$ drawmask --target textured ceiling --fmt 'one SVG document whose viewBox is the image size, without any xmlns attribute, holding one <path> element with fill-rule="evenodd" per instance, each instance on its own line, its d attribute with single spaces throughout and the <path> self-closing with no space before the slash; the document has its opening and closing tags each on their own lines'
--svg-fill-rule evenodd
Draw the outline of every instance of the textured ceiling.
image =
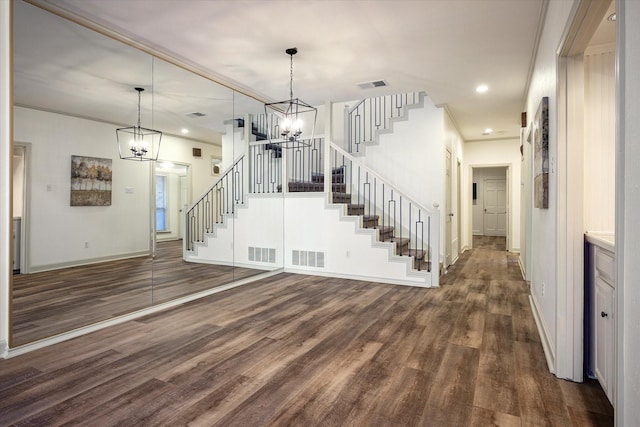
<svg viewBox="0 0 640 427">
<path fill-rule="evenodd" d="M 276 100 L 288 97 L 289 60 L 283 49 L 294 46 L 300 49 L 294 64 L 294 94 L 309 103 L 318 105 L 328 101 L 348 101 L 383 94 L 425 90 L 435 102 L 448 107 L 465 140 L 487 139 L 481 133 L 489 126 L 496 131 L 494 137 L 518 137 L 521 109 L 543 4 L 542 0 L 376 0 L 361 1 L 331 0 L 207 1 L 185 0 L 49 0 L 51 4 L 64 8 L 176 58 L 195 65 L 264 99 Z M 106 61 L 100 68 L 118 73 L 135 72 L 133 68 L 123 64 L 110 64 Z M 356 84 L 381 79 L 389 83 L 388 87 L 362 90 Z M 490 89 L 485 95 L 477 94 L 474 89 L 480 83 L 486 83 Z M 111 79 L 122 83 L 121 91 L 130 90 L 125 83 L 132 79 L 123 77 Z M 86 81 L 87 96 L 91 97 L 97 82 Z M 184 85 L 171 88 L 177 102 Z M 65 45 L 60 45 L 56 48 L 56 54 L 65 55 Z M 82 68 L 79 64 L 69 72 L 82 74 Z M 203 98 L 222 98 L 228 94 L 212 94 Z M 33 25 L 23 36 L 29 38 Z"/>
</svg>

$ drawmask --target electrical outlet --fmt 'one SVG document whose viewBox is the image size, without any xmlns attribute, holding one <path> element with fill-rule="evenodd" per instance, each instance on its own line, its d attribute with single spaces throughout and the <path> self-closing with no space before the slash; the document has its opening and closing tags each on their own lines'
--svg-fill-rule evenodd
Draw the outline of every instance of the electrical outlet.
<svg viewBox="0 0 640 427">
<path fill-rule="evenodd" d="M 84 245 L 85 248 L 89 248 L 89 242 L 85 242 Z"/>
<path fill-rule="evenodd" d="M 350 252 L 348 249 L 345 254 L 345 255 L 347 259 L 350 258 Z"/>
<path fill-rule="evenodd" d="M 541 284 L 541 294 L 544 298 L 545 292 L 545 284 L 543 281 Z"/>
</svg>

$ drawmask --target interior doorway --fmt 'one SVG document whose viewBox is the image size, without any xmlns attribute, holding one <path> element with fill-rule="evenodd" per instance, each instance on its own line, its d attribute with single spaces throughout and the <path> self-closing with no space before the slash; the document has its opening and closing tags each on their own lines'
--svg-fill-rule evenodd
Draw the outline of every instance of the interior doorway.
<svg viewBox="0 0 640 427">
<path fill-rule="evenodd" d="M 492 167 L 472 167 L 472 236 L 484 236 L 505 237 L 505 248 L 509 250 L 509 179 L 507 166 L 496 166 Z"/>
<path fill-rule="evenodd" d="M 157 163 L 155 174 L 155 209 L 156 241 L 181 240 L 184 234 L 184 226 L 183 213 L 190 202 L 190 194 L 189 165 L 163 161 Z"/>
<path fill-rule="evenodd" d="M 12 213 L 12 243 L 13 263 L 12 268 L 14 274 L 26 273 L 26 252 L 27 236 L 25 231 L 27 218 L 26 219 L 27 196 L 28 145 L 15 143 L 13 148 L 12 201 L 13 210 Z"/>
</svg>

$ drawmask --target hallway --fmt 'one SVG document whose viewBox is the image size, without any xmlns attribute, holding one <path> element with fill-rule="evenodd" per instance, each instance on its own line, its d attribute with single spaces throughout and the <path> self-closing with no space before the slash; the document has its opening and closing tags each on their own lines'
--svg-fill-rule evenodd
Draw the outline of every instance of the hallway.
<svg viewBox="0 0 640 427">
<path fill-rule="evenodd" d="M 529 305 L 526 282 L 522 281 L 515 254 L 483 248 L 466 251 L 443 278 L 441 289 L 424 289 L 322 277 L 282 274 L 14 358 L 0 361 L 0 424 L 59 425 L 158 425 L 283 426 L 302 425 L 344 426 L 485 426 L 492 425 L 613 426 L 613 410 L 596 382 L 577 384 L 560 380 L 549 374 Z"/>
</svg>

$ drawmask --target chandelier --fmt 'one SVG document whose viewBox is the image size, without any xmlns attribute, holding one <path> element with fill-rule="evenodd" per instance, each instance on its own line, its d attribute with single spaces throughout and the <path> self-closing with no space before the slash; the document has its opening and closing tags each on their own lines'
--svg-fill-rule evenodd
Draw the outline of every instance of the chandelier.
<svg viewBox="0 0 640 427">
<path fill-rule="evenodd" d="M 291 148 L 305 146 L 310 146 L 314 137 L 317 114 L 317 109 L 301 100 L 293 97 L 293 56 L 299 51 L 294 47 L 284 50 L 290 57 L 290 75 L 289 98 L 288 100 L 265 104 L 265 114 L 267 118 L 268 128 L 267 136 L 270 144 L 278 144 L 285 148 Z M 303 129 L 305 133 L 303 137 Z"/>
<path fill-rule="evenodd" d="M 161 131 L 141 127 L 140 112 L 141 93 L 145 90 L 137 86 L 135 89 L 138 93 L 138 107 L 137 111 L 138 115 L 137 124 L 130 127 L 116 129 L 117 140 L 119 155 L 121 159 L 141 161 L 156 161 L 158 157 L 162 135 Z"/>
</svg>

